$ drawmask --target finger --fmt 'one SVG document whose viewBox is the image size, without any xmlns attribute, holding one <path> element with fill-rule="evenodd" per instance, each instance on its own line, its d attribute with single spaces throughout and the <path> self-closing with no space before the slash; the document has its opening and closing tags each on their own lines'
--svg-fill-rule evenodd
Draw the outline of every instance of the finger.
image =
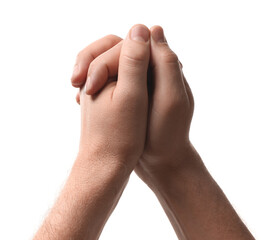
<svg viewBox="0 0 280 240">
<path fill-rule="evenodd" d="M 183 81 L 188 98 L 189 103 L 192 110 L 194 109 L 194 99 L 191 88 L 190 87 L 187 80 L 186 79 L 183 72 L 183 65 L 179 59 L 179 62 L 181 69 Z"/>
<path fill-rule="evenodd" d="M 182 73 L 181 70 L 182 66 L 176 54 L 169 47 L 164 34 L 162 27 L 158 26 L 154 26 L 150 29 L 151 33 L 151 66 L 154 72 L 154 83 L 156 86 L 155 91 L 159 92 L 161 96 L 171 96 L 169 95 L 175 96 L 185 88 L 182 77 Z"/>
<path fill-rule="evenodd" d="M 123 44 L 120 55 L 119 63 L 118 76 L 118 80 L 116 88 L 114 94 L 118 94 L 118 92 L 124 92 L 134 94 L 138 91 L 138 92 L 147 91 L 147 74 L 149 62 L 150 54 L 150 32 L 148 28 L 144 25 L 140 24 L 135 24 L 130 30 L 126 38 L 123 42 Z"/>
<path fill-rule="evenodd" d="M 80 103 L 80 89 L 77 93 L 76 97 L 76 101 L 79 105 Z"/>
<path fill-rule="evenodd" d="M 194 100 L 192 92 L 190 87 L 184 75 L 184 74 L 182 75 L 183 77 L 185 87 L 188 97 L 189 103 L 191 107 L 191 109 L 194 109 Z"/>
<path fill-rule="evenodd" d="M 178 60 L 180 65 L 181 69 L 183 69 L 183 65 L 180 60 Z"/>
<path fill-rule="evenodd" d="M 93 59 L 97 57 L 99 55 L 106 51 L 118 43 L 122 40 L 120 37 L 113 35 L 108 35 L 92 43 L 82 50 L 77 56 L 76 61 L 71 79 L 71 82 L 74 87 L 79 87 L 83 85 L 85 83 L 87 75 L 88 68 Z"/>
<path fill-rule="evenodd" d="M 86 83 L 86 93 L 90 95 L 92 95 L 99 91 L 105 84 L 107 82 L 108 78 L 116 76 L 118 73 L 119 60 L 122 44 L 123 46 L 123 40 L 116 45 L 107 51 L 100 55 L 92 61 L 89 67 L 87 80 Z"/>
</svg>

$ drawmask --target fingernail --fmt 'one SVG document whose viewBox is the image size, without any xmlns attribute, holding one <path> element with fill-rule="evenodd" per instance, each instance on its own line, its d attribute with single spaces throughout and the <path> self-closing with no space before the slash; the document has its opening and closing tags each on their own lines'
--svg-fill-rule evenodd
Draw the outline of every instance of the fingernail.
<svg viewBox="0 0 280 240">
<path fill-rule="evenodd" d="M 152 32 L 152 37 L 154 41 L 159 43 L 162 42 L 166 42 L 166 41 L 163 30 L 162 28 L 158 28 Z"/>
<path fill-rule="evenodd" d="M 150 34 L 149 30 L 145 27 L 141 25 L 136 25 L 138 26 L 133 27 L 131 31 L 130 32 L 130 37 L 133 41 L 134 40 L 142 42 L 146 42 L 148 41 L 150 36 L 149 36 Z"/>
</svg>

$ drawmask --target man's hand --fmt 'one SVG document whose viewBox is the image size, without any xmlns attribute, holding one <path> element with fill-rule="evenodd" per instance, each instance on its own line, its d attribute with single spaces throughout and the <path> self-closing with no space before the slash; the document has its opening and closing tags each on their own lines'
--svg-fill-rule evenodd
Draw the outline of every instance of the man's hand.
<svg viewBox="0 0 280 240">
<path fill-rule="evenodd" d="M 81 58 L 82 54 L 78 55 L 78 69 L 72 83 L 77 87 L 86 75 L 84 65 L 91 63 L 92 77 L 99 77 L 99 73 L 106 78 L 109 76 L 117 78 L 117 81 L 108 81 L 102 90 L 93 96 L 85 94 L 85 87 L 81 88 L 80 96 L 81 108 L 81 132 L 79 153 L 68 179 L 57 201 L 34 238 L 34 240 L 62 240 L 77 239 L 92 240 L 98 238 L 106 222 L 117 203 L 128 180 L 130 174 L 143 152 L 146 135 L 148 107 L 147 73 L 150 55 L 150 41 L 149 30 L 144 26 L 139 25 L 132 28 L 124 41 L 120 42 L 116 36 L 109 36 L 104 39 L 105 45 L 99 40 L 97 48 L 89 46 L 90 51 L 94 50 L 96 54 L 101 54 L 92 61 L 92 57 Z M 108 59 L 119 59 L 110 67 L 118 69 L 118 76 L 111 74 L 104 64 Z"/>
<path fill-rule="evenodd" d="M 150 101 L 148 126 L 146 146 L 136 170 L 137 174 L 141 174 L 139 168 L 145 168 L 145 170 L 162 168 L 177 167 L 181 163 L 178 155 L 182 153 L 189 145 L 189 130 L 194 108 L 194 102 L 192 93 L 184 76 L 182 70 L 182 65 L 177 56 L 169 47 L 164 35 L 162 27 L 155 26 L 150 29 L 151 33 L 151 57 L 150 62 L 152 78 L 151 76 L 152 94 Z"/>
<path fill-rule="evenodd" d="M 141 25 L 133 27 L 129 35 L 133 38 L 133 30 L 141 32 L 145 39 L 139 42 L 139 36 L 136 41 L 129 39 L 120 42 L 109 50 L 100 55 L 93 60 L 90 65 L 87 83 L 80 94 L 81 107 L 82 113 L 82 123 L 80 149 L 80 153 L 90 159 L 91 156 L 100 156 L 101 159 L 105 157 L 113 159 L 118 158 L 117 164 L 122 164 L 132 171 L 143 152 L 145 143 L 147 122 L 148 104 L 147 73 L 150 55 L 150 42 L 149 29 Z M 105 87 L 100 91 L 100 79 L 117 78 L 117 81 L 107 81 Z M 90 83 L 93 87 L 89 87 Z M 91 95 L 84 93 L 85 91 Z M 115 164 L 111 161 L 110 164 Z M 91 94 L 95 91 L 94 95 Z"/>
</svg>

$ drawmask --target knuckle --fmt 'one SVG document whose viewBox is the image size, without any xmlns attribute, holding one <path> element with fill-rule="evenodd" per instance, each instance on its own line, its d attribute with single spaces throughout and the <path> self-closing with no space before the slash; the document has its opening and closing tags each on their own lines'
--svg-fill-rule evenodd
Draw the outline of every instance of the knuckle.
<svg viewBox="0 0 280 240">
<path fill-rule="evenodd" d="M 119 97 L 119 101 L 121 104 L 120 108 L 121 107 L 129 107 L 130 104 L 126 104 L 129 102 L 130 103 L 136 99 L 136 95 L 131 91 L 127 88 L 123 88 Z M 123 105 L 124 104 L 126 105 Z"/>
<path fill-rule="evenodd" d="M 133 68 L 133 69 L 138 68 L 143 66 L 146 62 L 147 53 L 138 49 L 136 52 L 136 50 L 132 52 L 133 51 L 125 52 L 123 53 L 120 60 L 120 65 L 121 65 Z"/>
<path fill-rule="evenodd" d="M 181 69 L 183 69 L 183 65 L 181 61 L 179 60 L 178 59 Z"/>
<path fill-rule="evenodd" d="M 171 63 L 178 63 L 179 61 L 177 54 L 175 54 L 172 50 L 168 49 L 164 51 L 163 50 L 161 57 L 162 57 L 162 61 L 163 61 L 168 64 Z"/>
<path fill-rule="evenodd" d="M 138 66 L 143 64 L 144 61 L 142 57 L 138 55 L 123 54 L 121 64 L 124 65 L 135 68 L 135 67 L 139 67 Z"/>
<path fill-rule="evenodd" d="M 129 45 L 123 48 L 122 57 L 126 60 L 124 61 L 129 61 L 135 63 L 140 63 L 145 62 L 149 54 L 149 48 L 145 47 L 147 46 L 141 46 Z"/>
<path fill-rule="evenodd" d="M 169 113 L 185 111 L 187 100 L 187 99 L 185 94 L 178 94 L 170 98 L 169 99 L 168 104 L 166 104 L 168 114 Z"/>
<path fill-rule="evenodd" d="M 119 93 L 117 103 L 118 101 L 118 107 L 120 108 L 120 112 L 121 111 L 131 112 L 140 111 L 143 105 L 145 105 L 146 99 L 147 99 L 145 95 L 136 91 L 132 91 L 128 89 L 130 88 L 123 88 Z"/>
</svg>

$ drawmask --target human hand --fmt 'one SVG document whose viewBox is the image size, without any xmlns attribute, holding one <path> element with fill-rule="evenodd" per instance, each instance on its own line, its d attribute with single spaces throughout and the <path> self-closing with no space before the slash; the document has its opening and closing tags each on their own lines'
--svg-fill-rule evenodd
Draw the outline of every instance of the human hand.
<svg viewBox="0 0 280 240">
<path fill-rule="evenodd" d="M 164 35 L 163 29 L 159 26 L 155 26 L 150 29 L 151 33 L 151 60 L 150 58 L 152 94 L 150 100 L 148 127 L 145 149 L 142 155 L 136 170 L 138 175 L 144 171 L 162 168 L 177 167 L 182 159 L 180 156 L 186 149 L 190 149 L 189 132 L 192 117 L 194 108 L 194 102 L 192 93 L 182 71 L 182 65 L 177 56 L 170 48 Z"/>
<path fill-rule="evenodd" d="M 145 148 L 141 157 L 141 160 L 135 169 L 139 176 L 143 176 L 144 172 L 153 169 L 153 168 L 175 166 L 180 163 L 180 157 L 181 152 L 190 149 L 189 134 L 189 130 L 193 112 L 194 106 L 193 96 L 184 76 L 182 70 L 182 65 L 178 59 L 177 55 L 170 49 L 163 35 L 163 30 L 160 26 L 155 26 L 150 29 L 151 33 L 151 45 L 150 74 L 148 80 L 152 89 L 149 101 L 149 115 Z M 95 81 L 86 81 L 88 95 L 99 91 L 107 81 L 106 71 L 104 68 L 105 76 L 101 71 L 101 66 L 100 68 L 99 78 L 95 78 Z M 115 58 L 110 58 L 106 64 L 112 77 L 116 75 L 118 69 L 115 67 L 118 61 L 117 53 Z M 84 71 L 85 76 L 88 68 L 88 79 L 90 79 L 92 66 L 90 66 L 81 57 L 78 61 L 83 67 Z M 92 53 L 89 49 L 84 52 L 84 58 L 88 58 Z M 85 78 L 79 83 L 84 84 Z M 97 45 L 93 43 L 91 48 Z M 77 100 L 79 103 L 79 94 Z"/>
<path fill-rule="evenodd" d="M 77 64 L 81 73 L 72 78 L 73 85 L 77 86 L 77 83 L 86 75 L 84 71 L 87 64 L 90 64 L 90 77 L 103 78 L 115 78 L 118 71 L 117 81 L 107 81 L 104 88 L 99 92 L 93 95 L 89 95 L 85 94 L 85 86 L 81 88 L 80 97 L 82 121 L 79 155 L 83 155 L 82 159 L 91 159 L 93 155 L 95 159 L 102 159 L 102 164 L 115 164 L 123 166 L 132 171 L 143 151 L 146 135 L 148 104 L 147 77 L 147 73 L 150 55 L 149 29 L 141 28 L 140 30 L 136 27 L 129 32 L 128 36 L 124 41 L 120 41 L 117 37 L 108 41 L 114 46 L 104 53 L 107 48 L 102 45 L 98 47 L 96 45 L 88 46 L 90 50 L 95 49 L 96 53 L 86 54 L 84 49 L 78 56 Z M 133 30 L 142 34 L 146 41 L 131 40 L 129 36 L 133 36 Z M 90 56 L 98 53 L 102 53 L 90 63 L 91 59 Z M 111 68 L 106 67 L 107 61 Z M 115 42 L 119 42 L 118 44 L 114 45 Z"/>
</svg>

